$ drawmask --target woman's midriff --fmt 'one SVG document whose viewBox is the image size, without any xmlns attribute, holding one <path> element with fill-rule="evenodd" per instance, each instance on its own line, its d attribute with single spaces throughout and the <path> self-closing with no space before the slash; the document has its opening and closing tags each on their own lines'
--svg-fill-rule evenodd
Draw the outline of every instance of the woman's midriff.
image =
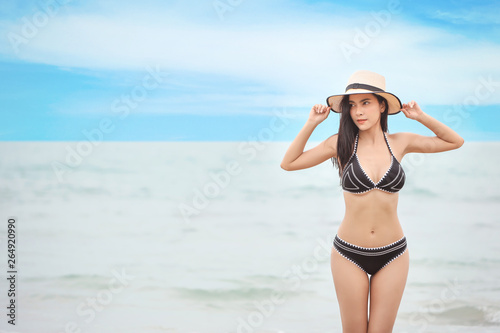
<svg viewBox="0 0 500 333">
<path fill-rule="evenodd" d="M 344 191 L 345 207 L 345 216 L 337 232 L 338 236 L 349 243 L 364 247 L 378 247 L 390 244 L 402 238 L 404 234 L 397 215 L 398 193 L 389 193 L 376 189 L 367 192 L 362 194 L 355 194 Z"/>
</svg>

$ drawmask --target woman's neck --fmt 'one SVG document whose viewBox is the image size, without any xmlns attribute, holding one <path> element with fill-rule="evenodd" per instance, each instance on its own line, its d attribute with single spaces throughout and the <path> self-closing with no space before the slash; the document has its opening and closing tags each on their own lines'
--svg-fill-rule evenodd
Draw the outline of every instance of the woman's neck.
<svg viewBox="0 0 500 333">
<path fill-rule="evenodd" d="M 360 131 L 359 132 L 359 140 L 361 140 L 371 145 L 373 144 L 373 145 L 377 144 L 377 143 L 385 140 L 383 132 L 380 126 L 375 125 L 370 128 L 366 130 Z"/>
</svg>

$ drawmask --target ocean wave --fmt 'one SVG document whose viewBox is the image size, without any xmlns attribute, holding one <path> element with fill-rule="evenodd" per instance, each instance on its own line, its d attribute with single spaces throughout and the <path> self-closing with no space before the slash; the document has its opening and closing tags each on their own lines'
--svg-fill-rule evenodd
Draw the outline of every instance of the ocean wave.
<svg viewBox="0 0 500 333">
<path fill-rule="evenodd" d="M 443 310 L 442 312 L 436 314 L 436 320 L 444 323 L 465 325 L 472 326 L 487 325 L 496 326 L 500 326 L 500 310 L 498 307 L 488 306 L 482 306 L 462 305 Z"/>
<path fill-rule="evenodd" d="M 447 326 L 455 326 L 470 327 L 472 332 L 477 332 L 473 328 L 488 326 L 500 326 L 500 308 L 497 306 L 487 305 L 456 304 L 447 306 L 445 303 L 434 302 L 420 307 L 417 311 L 402 313 L 399 314 L 400 318 L 409 322 L 411 326 L 416 327 L 420 326 L 423 328 L 431 324 L 436 327 Z"/>
<path fill-rule="evenodd" d="M 435 192 L 428 188 L 413 187 L 413 188 L 404 189 L 406 190 L 406 193 L 417 196 L 422 197 L 431 198 L 435 198 L 440 196 L 439 194 Z"/>
<path fill-rule="evenodd" d="M 110 279 L 113 276 L 108 276 L 96 274 L 64 274 L 66 275 L 54 276 L 32 277 L 25 277 L 24 281 L 31 284 L 47 284 L 56 285 L 63 288 L 71 287 L 75 287 L 89 289 L 99 289 L 108 287 Z"/>
<path fill-rule="evenodd" d="M 183 288 L 177 287 L 172 290 L 179 296 L 183 298 L 188 298 L 196 300 L 201 300 L 208 301 L 212 300 L 223 301 L 239 301 L 260 300 L 269 298 L 278 293 L 281 297 L 286 297 L 296 295 L 299 293 L 297 292 L 289 290 L 280 290 L 268 287 L 250 287 L 226 289 L 218 288 L 214 289 L 192 288 Z"/>
<path fill-rule="evenodd" d="M 500 264 L 500 258 L 476 258 L 469 260 L 449 260 L 437 258 L 420 258 L 418 259 L 411 259 L 412 264 L 419 265 L 434 267 L 441 267 L 445 266 L 450 267 L 454 266 L 463 267 L 482 267 L 486 264 Z"/>
</svg>

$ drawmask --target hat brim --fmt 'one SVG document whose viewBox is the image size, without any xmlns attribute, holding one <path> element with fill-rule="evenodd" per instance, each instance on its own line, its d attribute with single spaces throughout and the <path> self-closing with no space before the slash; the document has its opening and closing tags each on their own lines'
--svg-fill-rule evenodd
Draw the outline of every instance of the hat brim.
<svg viewBox="0 0 500 333">
<path fill-rule="evenodd" d="M 368 90 L 360 89 L 353 89 L 341 94 L 329 96 L 326 100 L 327 104 L 333 111 L 337 113 L 341 113 L 340 108 L 340 104 L 342 100 L 345 95 L 360 94 L 376 94 L 386 98 L 389 107 L 388 114 L 393 115 L 399 113 L 402 107 L 402 104 L 398 97 L 391 93 L 387 92 L 376 92 Z"/>
</svg>

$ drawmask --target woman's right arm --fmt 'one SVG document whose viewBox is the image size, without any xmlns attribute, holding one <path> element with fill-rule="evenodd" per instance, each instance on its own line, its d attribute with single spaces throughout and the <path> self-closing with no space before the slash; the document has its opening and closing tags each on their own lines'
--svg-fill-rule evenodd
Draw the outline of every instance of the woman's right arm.
<svg viewBox="0 0 500 333">
<path fill-rule="evenodd" d="M 288 171 L 298 170 L 308 168 L 320 164 L 328 159 L 336 156 L 337 138 L 337 134 L 331 136 L 326 139 L 315 147 L 304 152 L 304 149 L 307 142 L 317 125 L 327 118 L 331 109 L 323 105 L 317 104 L 311 110 L 308 120 L 292 143 L 288 149 L 281 163 L 281 168 Z"/>
</svg>

